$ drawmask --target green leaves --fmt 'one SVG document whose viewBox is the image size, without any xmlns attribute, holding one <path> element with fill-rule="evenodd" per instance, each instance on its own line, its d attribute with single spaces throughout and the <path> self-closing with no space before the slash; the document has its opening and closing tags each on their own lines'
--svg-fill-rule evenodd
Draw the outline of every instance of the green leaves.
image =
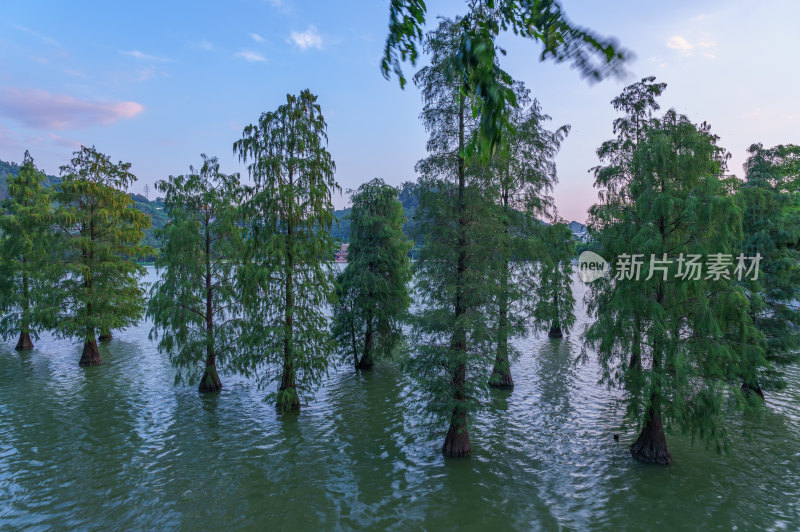
<svg viewBox="0 0 800 532">
<path fill-rule="evenodd" d="M 758 280 L 747 279 L 743 283 L 751 303 L 751 315 L 757 327 L 765 336 L 767 343 L 767 357 L 772 362 L 783 364 L 797 360 L 800 343 L 797 327 L 800 323 L 800 313 L 793 307 L 800 298 L 800 248 L 800 217 L 798 184 L 800 180 L 800 147 L 792 145 L 765 148 L 760 144 L 754 144 L 748 149 L 750 156 L 745 164 L 746 182 L 737 184 L 736 196 L 743 211 L 743 235 L 741 250 L 747 256 L 761 255 L 760 272 Z M 755 390 L 783 385 L 778 368 L 766 366 L 756 374 L 749 375 L 745 384 Z"/>
<path fill-rule="evenodd" d="M 43 172 L 37 170 L 30 154 L 26 151 L 23 164 L 18 175 L 8 180 L 9 198 L 4 202 L 0 222 L 0 315 L 0 336 L 7 338 L 26 332 L 36 337 L 37 332 L 50 326 L 54 322 L 55 305 L 52 299 L 52 288 L 58 277 L 58 270 L 54 268 L 53 241 L 51 230 L 53 215 L 51 190 L 43 188 L 42 183 L 46 178 Z"/>
<path fill-rule="evenodd" d="M 144 310 L 144 291 L 138 283 L 145 269 L 133 261 L 154 251 L 141 243 L 145 230 L 150 224 L 150 218 L 136 209 L 124 189 L 136 179 L 130 172 L 130 163 L 112 163 L 108 157 L 91 148 L 81 147 L 69 164 L 61 168 L 63 180 L 56 197 L 59 206 L 56 212 L 57 244 L 64 271 L 57 288 L 61 308 L 56 327 L 56 334 L 93 341 L 97 332 L 104 330 L 119 329 L 134 323 L 140 319 Z"/>
<path fill-rule="evenodd" d="M 744 378 L 763 366 L 763 338 L 753 326 L 746 295 L 733 279 L 685 279 L 676 275 L 677 261 L 681 255 L 735 254 L 741 233 L 741 210 L 733 197 L 731 183 L 724 176 L 725 153 L 706 124 L 697 125 L 671 109 L 661 117 L 652 116 L 658 106 L 655 99 L 665 87 L 647 78 L 627 88 L 612 104 L 628 114 L 613 125 L 618 138 L 604 143 L 598 154 L 609 165 L 595 169 L 602 202 L 592 208 L 591 226 L 598 253 L 611 264 L 614 278 L 619 256 L 640 254 L 644 257 L 643 275 L 637 279 L 600 279 L 590 285 L 589 310 L 597 318 L 585 335 L 587 343 L 596 349 L 607 384 L 625 388 L 628 416 L 639 425 L 645 422 L 650 408 L 667 423 L 711 445 L 723 446 L 727 437 L 721 415 L 728 398 L 742 407 L 740 386 Z M 673 260 L 666 278 L 656 275 L 647 279 L 651 256 Z"/>
<path fill-rule="evenodd" d="M 403 233 L 404 216 L 402 206 L 397 198 L 398 191 L 378 178 L 360 186 L 352 197 L 350 244 L 348 250 L 348 264 L 337 280 L 339 300 L 334 308 L 332 335 L 337 341 L 341 352 L 354 359 L 357 366 L 368 367 L 373 358 L 389 358 L 402 338 L 401 322 L 410 304 L 407 284 L 411 278 L 411 268 L 408 255 L 411 245 Z"/>
<path fill-rule="evenodd" d="M 300 391 L 305 392 L 326 373 L 332 346 L 322 308 L 336 298 L 330 262 L 335 247 L 329 232 L 334 219 L 331 194 L 339 189 L 334 178 L 334 161 L 324 145 L 327 141 L 326 124 L 316 97 L 306 89 L 298 95 L 287 95 L 287 102 L 275 111 L 261 114 L 258 123 L 245 126 L 241 140 L 234 142 L 234 152 L 247 164 L 254 186 L 246 190 L 247 199 L 243 206 L 246 245 L 243 263 L 237 274 L 246 325 L 242 338 L 243 352 L 236 364 L 246 372 L 263 372 L 265 380 L 270 380 L 279 375 L 279 390 L 276 400 L 280 412 L 299 408 Z"/>
<path fill-rule="evenodd" d="M 498 55 L 505 52 L 494 44 L 500 31 L 509 30 L 522 37 L 537 41 L 542 47 L 540 61 L 570 62 L 584 77 L 594 80 L 621 73 L 623 64 L 631 55 L 621 49 L 613 39 L 599 37 L 589 30 L 578 27 L 566 18 L 559 3 L 553 0 L 490 0 L 486 2 L 469 2 L 469 12 L 459 23 L 461 29 L 458 50 L 451 65 L 451 78 L 460 80 L 462 95 L 473 100 L 474 117 L 480 116 L 480 125 L 474 146 L 482 161 L 486 162 L 502 144 L 505 133 L 509 128 L 508 109 L 515 107 L 514 93 L 507 88 L 511 78 L 499 68 Z M 400 63 L 408 61 L 414 66 L 418 56 L 417 43 L 421 42 L 426 13 L 425 3 L 420 0 L 391 0 L 389 29 L 381 69 L 387 79 L 391 68 L 398 77 L 401 87 L 406 86 Z"/>
<path fill-rule="evenodd" d="M 147 312 L 154 324 L 151 337 L 159 337 L 159 349 L 168 353 L 175 367 L 188 370 L 187 380 L 194 381 L 199 375 L 198 366 L 224 367 L 237 352 L 241 325 L 241 306 L 235 280 L 236 267 L 240 263 L 243 247 L 240 201 L 244 193 L 237 174 L 228 175 L 220 172 L 218 159 L 202 155 L 203 163 L 199 169 L 191 167 L 188 175 L 173 176 L 156 184 L 157 189 L 164 194 L 164 203 L 169 215 L 169 223 L 156 233 L 165 243 L 156 264 L 162 275 L 152 288 Z"/>
</svg>

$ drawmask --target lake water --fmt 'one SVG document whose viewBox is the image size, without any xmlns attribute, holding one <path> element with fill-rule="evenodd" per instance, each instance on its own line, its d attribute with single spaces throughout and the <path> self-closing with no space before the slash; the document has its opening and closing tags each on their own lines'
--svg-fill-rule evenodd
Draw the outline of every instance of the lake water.
<svg viewBox="0 0 800 532">
<path fill-rule="evenodd" d="M 219 395 L 199 395 L 194 386 L 174 386 L 174 370 L 148 338 L 150 323 L 141 323 L 100 346 L 103 366 L 79 368 L 81 344 L 42 336 L 31 353 L 15 353 L 12 341 L 0 347 L 0 529 L 247 529 L 260 530 L 425 529 L 429 530 L 630 529 L 711 530 L 800 529 L 800 370 L 790 369 L 788 390 L 770 394 L 763 415 L 729 420 L 734 443 L 730 456 L 719 455 L 674 434 L 667 434 L 674 461 L 668 468 L 635 463 L 626 448 L 636 435 L 620 428 L 623 410 L 616 393 L 596 384 L 600 374 L 595 364 L 574 365 L 581 346 L 577 331 L 559 342 L 539 335 L 519 342 L 524 354 L 512 370 L 516 386 L 513 392 L 496 393 L 490 407 L 477 418 L 471 431 L 473 457 L 466 459 L 443 459 L 440 450 L 443 434 L 431 434 L 419 416 L 414 381 L 391 363 L 379 364 L 371 374 L 358 375 L 349 367 L 335 371 L 299 415 L 278 417 L 253 380 L 222 374 L 224 389 Z M 578 330 L 588 322 L 584 311 L 578 308 Z M 585 288 L 576 281 L 576 297 L 580 302 Z"/>
</svg>

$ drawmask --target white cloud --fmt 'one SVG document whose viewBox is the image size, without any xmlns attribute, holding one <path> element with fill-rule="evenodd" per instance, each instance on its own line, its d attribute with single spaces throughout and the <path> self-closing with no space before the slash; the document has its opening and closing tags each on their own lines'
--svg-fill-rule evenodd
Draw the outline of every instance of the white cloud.
<svg viewBox="0 0 800 532">
<path fill-rule="evenodd" d="M 303 50 L 313 48 L 322 49 L 323 41 L 321 37 L 313 25 L 303 32 L 292 32 L 288 41 L 295 44 L 298 47 Z"/>
<path fill-rule="evenodd" d="M 701 41 L 694 44 L 689 41 L 685 38 L 679 35 L 674 35 L 666 43 L 669 48 L 676 50 L 683 56 L 692 56 L 697 49 L 703 49 L 702 55 L 709 59 L 716 59 L 716 54 L 714 50 L 717 44 L 716 41 L 711 40 Z"/>
<path fill-rule="evenodd" d="M 262 55 L 256 52 L 249 50 L 245 50 L 235 54 L 235 57 L 240 57 L 250 62 L 263 62 L 267 59 Z"/>
<path fill-rule="evenodd" d="M 256 33 L 249 33 L 250 37 L 256 42 L 260 42 L 259 43 L 266 41 L 265 40 L 263 37 Z"/>
<path fill-rule="evenodd" d="M 52 37 L 46 36 L 24 26 L 18 25 L 13 25 L 14 28 L 20 31 L 27 33 L 48 44 L 55 45 L 59 44 Z"/>
<path fill-rule="evenodd" d="M 212 43 L 204 39 L 197 43 L 197 47 L 205 51 L 213 51 L 214 47 Z"/>
<path fill-rule="evenodd" d="M 138 50 L 133 50 L 129 51 L 120 51 L 121 54 L 132 57 L 136 59 L 161 62 L 173 62 L 174 60 L 169 58 L 151 55 L 142 52 Z"/>
<path fill-rule="evenodd" d="M 688 42 L 684 37 L 676 35 L 671 37 L 668 41 L 667 44 L 668 47 L 679 51 L 683 55 L 691 55 L 695 46 Z"/>
</svg>

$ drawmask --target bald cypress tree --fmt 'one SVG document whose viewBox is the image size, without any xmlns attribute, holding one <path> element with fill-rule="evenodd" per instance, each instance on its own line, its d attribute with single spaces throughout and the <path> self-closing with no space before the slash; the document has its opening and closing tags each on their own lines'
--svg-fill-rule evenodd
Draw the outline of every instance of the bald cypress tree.
<svg viewBox="0 0 800 532">
<path fill-rule="evenodd" d="M 441 451 L 447 456 L 459 457 L 471 454 L 468 426 L 470 414 L 479 407 L 486 392 L 486 376 L 492 361 L 493 321 L 486 305 L 496 292 L 496 285 L 490 276 L 493 240 L 499 232 L 494 201 L 498 193 L 475 154 L 477 120 L 470 111 L 475 100 L 464 89 L 464 79 L 459 76 L 456 55 L 467 20 L 443 20 L 436 31 L 430 33 L 425 45 L 432 57 L 432 66 L 421 69 L 414 79 L 423 93 L 424 108 L 422 118 L 429 132 L 428 157 L 418 162 L 417 169 L 421 175 L 419 205 L 416 212 L 418 228 L 424 238 L 415 265 L 415 299 L 419 307 L 412 320 L 416 343 L 412 366 L 428 396 L 428 404 L 438 420 L 447 421 L 449 427 Z"/>
<path fill-rule="evenodd" d="M 549 338 L 561 338 L 570 331 L 575 321 L 574 309 L 575 301 L 572 291 L 572 278 L 573 270 L 571 262 L 575 256 L 575 244 L 572 230 L 563 222 L 558 222 L 541 228 L 541 251 L 537 265 L 536 293 L 534 311 L 538 329 L 547 330 Z"/>
<path fill-rule="evenodd" d="M 672 459 L 667 447 L 665 428 L 670 426 L 721 450 L 728 443 L 723 413 L 727 407 L 750 405 L 739 386 L 741 376 L 764 365 L 762 337 L 751 322 L 747 298 L 729 271 L 727 275 L 710 275 L 687 264 L 693 257 L 734 256 L 741 234 L 741 213 L 733 196 L 734 183 L 724 175 L 725 154 L 707 125 L 697 125 L 671 110 L 662 117 L 648 119 L 632 152 L 629 178 L 604 191 L 604 200 L 590 210 L 599 253 L 612 264 L 612 277 L 593 282 L 588 300 L 590 313 L 597 319 L 586 332 L 586 342 L 596 350 L 607 384 L 625 389 L 628 418 L 640 428 L 639 438 L 631 445 L 631 454 L 641 461 L 666 464 Z M 631 351 L 634 346 L 639 350 L 635 363 L 631 363 Z M 641 275 L 636 275 L 636 261 L 641 262 Z"/>
<path fill-rule="evenodd" d="M 569 130 L 569 126 L 563 126 L 551 131 L 544 126 L 551 118 L 543 113 L 538 102 L 530 98 L 529 92 L 520 81 L 510 85 L 516 94 L 517 107 L 509 108 L 510 128 L 494 156 L 486 167 L 489 179 L 497 191 L 496 210 L 498 235 L 493 239 L 497 253 L 492 263 L 493 277 L 496 283 L 496 295 L 489 304 L 496 315 L 496 354 L 489 385 L 496 388 L 512 388 L 511 361 L 516 351 L 509 342 L 511 338 L 524 336 L 536 323 L 533 301 L 541 298 L 537 277 L 542 275 L 535 262 L 547 259 L 550 250 L 543 251 L 540 241 L 543 235 L 538 219 L 550 217 L 552 208 L 552 199 L 549 195 L 557 181 L 554 158 Z M 547 298 L 547 304 L 552 304 L 552 298 Z"/>
<path fill-rule="evenodd" d="M 54 268 L 52 251 L 53 237 L 51 230 L 53 221 L 52 190 L 43 188 L 42 183 L 45 179 L 45 174 L 37 169 L 30 154 L 26 151 L 19 174 L 7 180 L 9 196 L 3 203 L 0 218 L 0 335 L 7 339 L 18 335 L 16 350 L 33 349 L 32 337 L 37 339 L 37 333 L 53 324 L 54 308 L 50 296 L 58 275 L 58 269 Z"/>
<path fill-rule="evenodd" d="M 190 167 L 190 174 L 170 177 L 167 181 L 159 181 L 155 186 L 164 196 L 164 205 L 170 220 L 157 234 L 165 243 L 155 264 L 161 272 L 160 279 L 153 285 L 147 313 L 155 323 L 151 335 L 159 338 L 159 349 L 168 353 L 175 367 L 195 372 L 198 365 L 204 369 L 199 384 L 199 392 L 215 392 L 222 388 L 217 367 L 228 362 L 238 347 L 241 322 L 240 298 L 235 284 L 235 269 L 241 259 L 242 243 L 239 204 L 243 196 L 238 174 L 227 175 L 220 171 L 218 159 L 203 156 L 203 164 L 197 169 Z"/>
<path fill-rule="evenodd" d="M 56 289 L 61 309 L 55 325 L 56 334 L 80 339 L 85 343 L 79 365 L 86 366 L 103 363 L 97 348 L 97 333 L 114 329 L 120 329 L 135 323 L 142 317 L 145 307 L 144 290 L 139 283 L 146 270 L 134 260 L 153 253 L 152 249 L 142 244 L 144 232 L 150 225 L 150 218 L 135 208 L 133 201 L 124 190 L 137 179 L 130 171 L 131 163 L 115 162 L 94 148 L 82 147 L 73 157 L 69 164 L 61 168 L 63 179 L 56 197 L 59 206 L 56 212 L 58 247 L 66 272 Z"/>
<path fill-rule="evenodd" d="M 744 377 L 743 390 L 755 392 L 760 398 L 764 396 L 763 388 L 779 388 L 785 385 L 781 372 L 781 366 L 797 361 L 800 356 L 800 311 L 797 306 L 800 302 L 800 145 L 783 145 L 767 148 L 760 144 L 754 144 L 748 149 L 749 156 L 745 164 L 745 181 L 736 193 L 743 209 L 743 239 L 741 250 L 747 256 L 761 256 L 760 273 L 757 279 L 744 279 L 742 283 L 751 303 L 751 316 L 759 330 L 764 334 L 767 344 L 767 358 L 772 364 Z"/>
<path fill-rule="evenodd" d="M 240 291 L 244 308 L 243 356 L 239 360 L 239 366 L 246 371 L 265 370 L 266 380 L 276 378 L 279 386 L 274 398 L 279 413 L 300 409 L 300 394 L 305 393 L 326 374 L 333 348 L 324 307 L 336 299 L 331 263 L 335 246 L 329 231 L 334 220 L 332 194 L 340 189 L 334 179 L 335 164 L 325 146 L 327 142 L 326 123 L 315 95 L 306 89 L 298 95 L 287 95 L 286 103 L 271 112 L 262 113 L 257 123 L 246 126 L 241 139 L 234 143 L 234 152 L 246 163 L 254 184 L 244 205 L 246 240 L 243 263 L 238 272 Z"/>
<path fill-rule="evenodd" d="M 408 253 L 412 244 L 402 232 L 404 217 L 402 206 L 397 198 L 398 191 L 377 178 L 360 186 L 352 196 L 352 208 L 350 212 L 350 241 L 347 266 L 336 280 L 340 295 L 334 310 L 332 333 L 342 351 L 348 353 L 357 369 L 371 369 L 375 358 L 389 358 L 402 338 L 402 321 L 411 301 L 407 285 L 411 278 L 411 269 Z"/>
</svg>

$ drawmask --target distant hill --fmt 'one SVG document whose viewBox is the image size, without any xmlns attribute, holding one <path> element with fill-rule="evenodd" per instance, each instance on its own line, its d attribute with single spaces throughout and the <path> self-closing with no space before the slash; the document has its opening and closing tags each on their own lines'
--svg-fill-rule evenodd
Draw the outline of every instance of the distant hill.
<svg viewBox="0 0 800 532">
<path fill-rule="evenodd" d="M 571 221 L 568 225 L 571 231 L 576 234 L 585 233 L 588 229 L 586 225 L 580 223 L 575 221 Z"/>
<path fill-rule="evenodd" d="M 163 227 L 167 221 L 167 216 L 164 210 L 164 204 L 158 197 L 155 201 L 149 200 L 140 194 L 129 194 L 133 200 L 137 209 L 151 217 L 151 228 L 145 231 L 145 243 L 156 248 L 161 247 L 154 234 L 154 230 Z M 21 167 L 15 163 L 0 160 L 0 201 L 7 199 L 8 195 L 7 179 L 18 175 Z M 50 175 L 46 175 L 46 180 L 42 183 L 46 187 L 56 187 L 63 181 L 60 177 Z"/>
</svg>

